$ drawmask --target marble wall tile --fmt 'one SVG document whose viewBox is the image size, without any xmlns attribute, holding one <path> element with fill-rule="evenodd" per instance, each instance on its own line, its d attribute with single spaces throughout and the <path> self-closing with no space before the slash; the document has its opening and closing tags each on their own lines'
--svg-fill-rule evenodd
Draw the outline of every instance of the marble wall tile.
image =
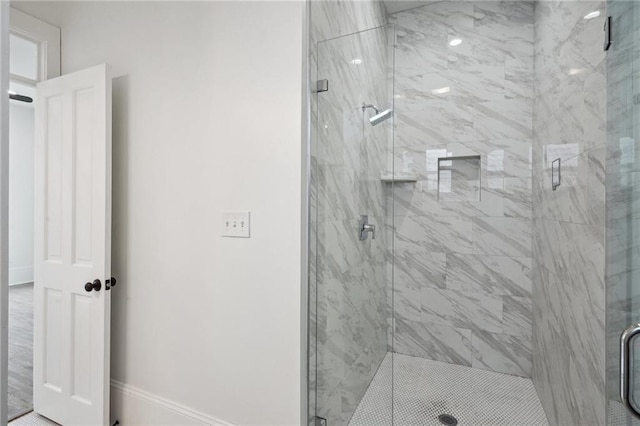
<svg viewBox="0 0 640 426">
<path fill-rule="evenodd" d="M 605 398 L 599 398 L 604 388 L 604 346 L 600 341 L 604 323 L 604 311 L 592 305 L 579 287 L 563 285 L 567 282 L 547 271 L 544 267 L 535 269 L 540 275 L 540 280 L 533 281 L 542 288 L 534 288 L 535 313 L 534 311 L 534 371 L 533 376 L 538 389 L 548 389 L 543 403 L 548 416 L 559 424 L 598 424 L 603 421 Z M 582 333 L 576 333 L 581 324 Z M 561 394 L 555 394 L 561 390 Z"/>
<path fill-rule="evenodd" d="M 472 112 L 468 106 L 445 99 L 430 99 L 421 97 L 417 98 L 420 103 L 420 110 L 403 112 L 401 108 L 403 101 L 396 101 L 396 138 L 395 142 L 397 146 L 426 145 L 444 144 L 452 142 L 470 141 L 473 137 L 473 117 Z"/>
<path fill-rule="evenodd" d="M 474 12 L 474 6 L 472 2 L 440 2 L 390 16 L 390 22 L 397 23 L 399 30 L 405 29 L 422 35 L 424 39 L 445 34 L 455 34 L 465 28 L 469 29 L 473 28 Z"/>
<path fill-rule="evenodd" d="M 310 359 L 310 415 L 326 418 L 329 424 L 346 426 L 373 376 L 388 350 L 388 323 L 389 314 L 387 271 L 389 242 L 387 232 L 385 184 L 379 180 L 386 168 L 391 121 L 374 127 L 364 127 L 366 115 L 361 108 L 362 102 L 373 103 L 382 107 L 392 104 L 388 71 L 390 34 L 384 29 L 354 33 L 386 24 L 386 12 L 382 3 L 377 1 L 337 2 L 320 0 L 311 2 L 311 79 L 326 78 L 330 80 L 331 91 L 312 95 L 312 123 L 311 160 L 313 249 L 310 254 L 313 275 L 310 305 L 313 306 L 310 333 L 312 355 Z M 377 239 L 358 240 L 358 216 L 367 213 L 371 222 L 378 225 Z M 362 59 L 360 64 L 352 62 L 356 58 Z"/>
<path fill-rule="evenodd" d="M 445 255 L 441 253 L 433 253 L 423 249 L 418 250 L 400 250 L 395 254 L 394 274 L 395 282 L 393 288 L 393 301 L 394 317 L 408 321 L 420 321 L 421 315 L 421 290 L 426 287 L 445 288 Z"/>
<path fill-rule="evenodd" d="M 532 218 L 532 188 L 531 177 L 527 177 L 525 178 L 505 178 L 504 183 L 504 215 L 509 217 Z"/>
<path fill-rule="evenodd" d="M 395 278 L 405 286 L 419 288 L 424 287 L 445 288 L 446 261 L 446 255 L 443 253 L 432 252 L 424 248 L 418 247 L 413 248 L 399 247 L 395 250 L 394 267 L 396 273 Z"/>
<path fill-rule="evenodd" d="M 490 370 L 525 377 L 529 377 L 531 373 L 531 347 L 530 339 L 505 334 L 474 330 L 472 336 L 472 367 Z"/>
<path fill-rule="evenodd" d="M 541 264 L 557 276 L 565 281 L 565 286 L 577 286 L 581 292 L 587 295 L 591 303 L 602 309 L 605 305 L 605 294 L 604 275 L 605 261 L 604 240 L 605 236 L 603 227 L 575 224 L 566 222 L 544 221 L 538 235 L 542 240 L 539 246 L 543 249 L 535 255 Z"/>
<path fill-rule="evenodd" d="M 473 253 L 501 256 L 531 257 L 531 221 L 523 218 L 479 218 L 473 218 Z"/>
<path fill-rule="evenodd" d="M 531 298 L 531 258 L 517 258 L 497 256 L 467 255 L 448 253 L 446 259 L 446 288 L 466 293 L 476 293 L 515 296 L 521 298 Z"/>
<path fill-rule="evenodd" d="M 352 169 L 340 166 L 319 165 L 315 167 L 316 173 L 316 178 L 314 185 L 317 200 L 314 206 L 314 210 L 318 221 L 323 222 L 327 221 L 344 220 L 356 217 L 358 213 L 358 203 L 360 200 L 352 195 L 356 191 L 356 187 L 358 179 L 356 172 Z M 346 189 L 345 191 L 337 191 L 338 187 Z"/>
<path fill-rule="evenodd" d="M 604 354 L 605 343 L 604 330 L 605 295 L 604 276 L 604 185 L 605 167 L 603 143 L 606 139 L 606 83 L 603 64 L 604 54 L 600 48 L 605 2 L 576 1 L 572 2 L 552 0 L 535 4 L 535 74 L 533 164 L 533 290 L 533 379 L 550 424 L 606 424 L 605 415 L 604 379 L 605 375 Z M 550 163 L 556 158 L 562 158 L 562 184 L 554 192 L 551 188 Z M 600 9 L 601 15 L 593 19 L 584 19 L 586 14 Z"/>
<path fill-rule="evenodd" d="M 431 288 L 423 288 L 421 293 L 422 309 L 422 321 L 426 323 L 461 328 L 476 328 L 493 332 L 502 332 L 502 298 L 476 293 L 464 293 L 453 290 L 446 290 Z"/>
<path fill-rule="evenodd" d="M 605 66 L 604 60 L 593 72 L 588 74 L 585 78 L 584 87 L 585 92 L 582 121 L 583 133 L 586 143 L 586 147 L 589 149 L 606 145 L 606 121 L 601 118 L 607 116 L 607 101 L 606 97 L 607 89 L 607 84 Z"/>
<path fill-rule="evenodd" d="M 588 196 L 591 164 L 588 159 L 588 153 L 583 153 L 573 156 L 573 153 L 578 152 L 579 144 L 561 144 L 559 145 L 548 145 L 544 148 L 546 152 L 545 159 L 543 166 L 544 171 L 539 180 L 539 196 L 542 202 L 539 211 L 542 218 L 553 220 L 560 220 L 575 223 L 589 223 L 589 218 L 593 211 L 588 200 Z M 551 162 L 556 158 L 561 158 L 561 185 L 554 191 L 551 187 Z M 565 156 L 564 151 L 569 151 L 572 153 Z"/>
<path fill-rule="evenodd" d="M 386 11 L 383 4 L 377 1 L 345 2 L 338 2 L 317 0 L 310 3 L 311 27 L 310 31 L 312 48 L 319 41 L 326 40 L 369 29 L 378 27 L 386 23 Z"/>
<path fill-rule="evenodd" d="M 463 218 L 454 217 L 409 216 L 403 217 L 395 216 L 395 247 L 399 250 L 422 247 L 432 252 L 447 253 L 445 252 L 471 253 L 472 247 L 471 235 L 472 227 L 472 222 Z"/>
<path fill-rule="evenodd" d="M 337 277 L 341 276 L 345 273 L 358 267 L 362 258 L 362 247 L 357 238 L 357 219 L 348 220 L 318 223 L 317 262 L 317 272 L 319 277 L 326 278 Z"/>
<path fill-rule="evenodd" d="M 423 84 L 422 91 L 426 97 L 436 99 L 443 98 L 468 104 L 482 102 L 505 100 L 505 65 L 470 64 L 466 66 L 457 68 L 450 68 L 444 71 L 423 74 Z M 449 91 L 442 93 L 437 90 L 448 86 Z"/>
<path fill-rule="evenodd" d="M 533 72 L 533 57 L 519 57 L 505 60 L 505 83 L 504 92 L 507 99 L 520 97 L 527 98 L 533 98 L 533 89 L 534 85 Z"/>
<path fill-rule="evenodd" d="M 449 202 L 470 201 L 480 201 L 480 187 L 481 183 L 480 160 L 480 156 L 474 156 L 470 157 L 461 157 L 438 161 L 438 200 L 443 203 Z"/>
<path fill-rule="evenodd" d="M 394 273 L 392 279 L 396 324 L 391 344 L 395 351 L 442 361 L 471 365 L 473 358 L 469 339 L 475 331 L 498 337 L 479 340 L 475 362 L 479 367 L 527 375 L 530 370 L 530 352 L 518 349 L 530 346 L 531 299 L 532 135 L 533 69 L 534 61 L 533 2 L 488 1 L 468 2 L 443 1 L 392 15 L 388 18 L 397 27 L 395 108 L 396 116 L 393 163 L 395 171 L 416 175 L 419 182 L 393 186 L 386 201 L 393 211 L 395 235 Z M 480 181 L 478 185 L 453 160 L 451 177 L 464 177 L 462 186 L 448 185 L 438 170 L 438 157 L 480 156 Z M 423 263 L 408 253 L 440 254 L 431 261 L 438 265 L 437 286 Z M 505 342 L 502 352 L 491 349 L 497 341 Z M 415 297 L 419 290 L 422 297 L 418 303 Z M 446 256 L 446 265 L 442 265 L 440 256 Z M 449 44 L 455 39 L 461 39 L 458 45 Z M 422 318 L 415 319 L 419 307 Z M 456 194 L 444 190 L 459 189 Z"/>
<path fill-rule="evenodd" d="M 438 199 L 437 185 L 428 180 L 407 184 L 395 184 L 393 190 L 393 199 L 389 199 L 389 204 L 393 205 L 395 216 L 420 216 L 427 212 L 433 216 L 443 216 L 447 217 L 456 216 L 468 218 L 477 217 L 501 217 L 505 216 L 503 205 L 505 201 L 501 191 L 493 190 L 483 187 L 483 179 L 481 178 L 480 200 L 474 201 L 466 201 L 444 202 Z"/>
<path fill-rule="evenodd" d="M 592 207 L 589 209 L 588 220 L 590 224 L 598 226 L 606 226 L 606 220 L 605 216 L 606 210 L 605 166 L 606 164 L 606 147 L 599 147 L 588 151 L 589 170 L 587 196 L 588 204 Z"/>
<path fill-rule="evenodd" d="M 483 34 L 495 38 L 502 38 L 503 42 L 509 44 L 509 38 L 514 38 L 518 37 L 532 45 L 533 41 L 533 27 L 532 2 L 489 1 L 487 2 L 474 2 L 474 28 L 479 34 Z M 527 53 L 533 57 L 533 52 L 527 51 Z"/>
<path fill-rule="evenodd" d="M 396 31 L 398 44 L 395 50 L 396 80 L 400 83 L 404 80 L 417 76 L 421 77 L 426 72 L 441 70 L 446 70 L 448 66 L 447 38 L 447 34 L 439 34 L 431 36 L 427 39 L 425 35 L 404 27 L 396 20 Z M 428 50 L 429 46 L 437 46 L 442 47 L 439 49 Z M 400 91 L 394 94 L 401 94 L 404 92 Z"/>
<path fill-rule="evenodd" d="M 427 323 L 422 321 L 405 321 L 397 318 L 396 323 L 393 351 L 399 353 L 467 366 L 471 366 L 471 330 Z"/>
<path fill-rule="evenodd" d="M 474 128 L 476 136 L 480 139 L 499 139 L 510 138 L 519 139 L 532 137 L 532 101 L 525 98 L 498 101 L 482 102 L 477 104 L 473 112 Z"/>
<path fill-rule="evenodd" d="M 503 299 L 503 333 L 516 336 L 525 337 L 531 337 L 532 327 L 532 318 L 533 314 L 532 309 L 532 301 L 531 297 L 521 297 L 505 296 Z"/>
</svg>

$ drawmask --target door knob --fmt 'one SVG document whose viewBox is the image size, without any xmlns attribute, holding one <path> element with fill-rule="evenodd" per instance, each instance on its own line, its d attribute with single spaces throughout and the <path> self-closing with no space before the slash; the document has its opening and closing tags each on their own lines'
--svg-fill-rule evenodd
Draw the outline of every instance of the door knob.
<svg viewBox="0 0 640 426">
<path fill-rule="evenodd" d="M 110 290 L 109 289 L 117 284 L 117 281 L 115 277 L 111 277 L 111 278 L 106 280 L 105 282 L 106 288 L 106 290 Z"/>
<path fill-rule="evenodd" d="M 100 281 L 101 280 L 97 279 L 92 282 L 93 283 L 87 282 L 84 287 L 85 289 L 85 291 L 90 292 L 93 290 L 98 291 L 100 290 L 102 286 Z"/>
</svg>

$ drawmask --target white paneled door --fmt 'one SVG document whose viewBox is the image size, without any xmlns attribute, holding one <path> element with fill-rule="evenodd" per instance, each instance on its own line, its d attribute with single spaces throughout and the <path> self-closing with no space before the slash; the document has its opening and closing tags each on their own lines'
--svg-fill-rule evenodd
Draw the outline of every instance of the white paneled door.
<svg viewBox="0 0 640 426">
<path fill-rule="evenodd" d="M 107 425 L 109 412 L 110 289 L 111 203 L 111 79 L 108 65 L 105 64 L 39 83 L 36 90 L 35 175 L 34 350 L 34 411 L 63 425 Z"/>
</svg>

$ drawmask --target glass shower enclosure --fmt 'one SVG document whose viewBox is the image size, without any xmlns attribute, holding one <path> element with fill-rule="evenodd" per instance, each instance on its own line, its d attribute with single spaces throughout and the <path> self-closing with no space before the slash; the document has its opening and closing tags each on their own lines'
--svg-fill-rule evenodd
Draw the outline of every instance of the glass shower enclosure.
<svg viewBox="0 0 640 426">
<path fill-rule="evenodd" d="M 310 354 L 309 401 L 310 425 L 348 425 L 370 383 L 389 351 L 391 327 L 392 287 L 389 257 L 392 251 L 390 235 L 393 215 L 388 212 L 386 199 L 391 191 L 393 171 L 393 26 L 385 26 L 317 43 L 316 58 L 318 79 L 316 103 L 312 105 L 313 135 L 315 142 L 311 151 L 310 284 Z M 392 424 L 391 407 L 392 384 L 390 375 L 388 385 L 384 387 L 389 405 L 380 424 Z"/>
<path fill-rule="evenodd" d="M 393 353 L 410 353 L 401 347 L 412 335 L 403 331 L 403 318 L 412 313 L 403 311 L 415 295 L 401 285 L 402 262 L 411 262 L 413 257 L 403 255 L 402 238 L 395 233 L 402 225 L 400 218 L 411 205 L 414 188 L 403 189 L 412 178 L 406 174 L 401 141 L 394 145 L 394 88 L 396 27 L 390 25 L 318 42 L 311 59 L 318 80 L 311 106 L 311 128 L 309 272 L 309 425 L 318 426 L 394 425 L 402 422 L 395 395 L 401 382 L 415 387 L 420 372 L 401 365 L 402 356 Z M 572 342 L 558 342 L 565 358 L 558 360 L 539 358 L 540 363 L 553 363 L 579 378 L 575 354 L 567 347 L 590 351 L 598 362 L 589 372 L 595 387 L 583 389 L 583 393 L 596 396 L 603 406 L 599 388 L 606 388 L 607 425 L 640 425 L 640 186 L 640 134 L 640 92 L 635 92 L 640 84 L 640 2 L 609 0 L 607 6 L 612 44 L 606 55 L 607 141 L 606 169 L 599 172 L 606 182 L 606 251 L 593 250 L 588 260 L 599 266 L 606 263 L 606 346 L 598 338 L 590 342 L 587 331 L 594 318 L 576 302 L 569 329 L 585 329 L 584 335 L 571 337 Z M 483 188 L 485 207 L 494 207 L 489 198 L 492 188 L 480 187 L 491 183 L 491 167 L 503 160 L 490 157 L 495 149 L 485 152 L 471 152 L 444 159 L 447 153 L 426 151 L 426 173 L 436 170 L 437 199 L 432 202 L 479 202 L 475 194 Z M 464 194 L 472 194 L 461 201 L 451 189 L 453 171 L 464 177 Z M 465 17 L 463 2 L 451 2 L 437 15 L 446 18 L 450 12 Z M 518 257 L 527 258 L 530 254 L 490 253 L 515 257 L 501 266 L 524 271 L 526 265 L 518 263 Z M 584 410 L 570 388 L 561 389 L 571 409 Z M 502 374 L 527 377 L 527 372 L 520 374 L 517 358 Z M 461 342 L 463 351 L 468 351 L 468 336 L 442 333 Z M 518 286 L 513 286 L 506 298 L 521 300 Z M 550 376 L 550 385 L 562 388 L 561 378 Z M 528 145 L 511 156 L 529 156 Z M 606 354 L 606 384 L 600 375 Z M 426 88 L 436 95 L 450 87 Z M 451 124 L 451 134 L 465 131 Z M 515 285 L 528 277 L 514 275 Z M 453 364 L 463 364 L 453 359 L 457 354 L 447 353 Z M 576 283 L 576 291 L 583 296 L 586 291 Z M 368 390 L 376 393 L 375 398 L 365 399 Z M 479 379 L 476 385 L 481 391 L 486 383 Z M 431 262 L 433 253 L 420 253 Z M 600 25 L 592 37 L 601 37 Z M 456 39 L 448 38 L 447 45 L 454 46 Z M 468 49 L 465 54 L 472 59 L 475 52 Z M 491 324 L 485 335 L 494 336 Z M 399 68 L 406 65 L 399 56 Z M 485 173 L 476 179 L 477 169 Z M 360 410 L 369 411 L 366 420 Z M 489 371 L 492 365 L 479 365 Z M 464 386 L 472 382 L 468 375 Z M 520 340 L 507 336 L 512 343 Z M 515 5 L 516 17 L 521 10 Z M 494 341 L 497 348 L 504 342 Z"/>
<path fill-rule="evenodd" d="M 606 318 L 607 344 L 606 348 L 608 413 L 606 422 L 611 425 L 640 425 L 640 312 L 640 150 L 638 144 L 640 137 L 640 100 L 638 93 L 640 80 L 640 3 L 632 1 L 609 0 L 607 4 L 612 43 L 607 55 L 607 120 L 608 124 L 606 178 L 607 195 L 606 242 Z"/>
</svg>

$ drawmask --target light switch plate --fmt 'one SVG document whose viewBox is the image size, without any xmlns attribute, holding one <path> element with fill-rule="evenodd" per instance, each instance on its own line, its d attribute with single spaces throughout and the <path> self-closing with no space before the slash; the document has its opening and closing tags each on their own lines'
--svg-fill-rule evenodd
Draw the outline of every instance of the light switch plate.
<svg viewBox="0 0 640 426">
<path fill-rule="evenodd" d="M 222 213 L 222 237 L 250 238 L 250 211 L 226 211 Z"/>
</svg>

